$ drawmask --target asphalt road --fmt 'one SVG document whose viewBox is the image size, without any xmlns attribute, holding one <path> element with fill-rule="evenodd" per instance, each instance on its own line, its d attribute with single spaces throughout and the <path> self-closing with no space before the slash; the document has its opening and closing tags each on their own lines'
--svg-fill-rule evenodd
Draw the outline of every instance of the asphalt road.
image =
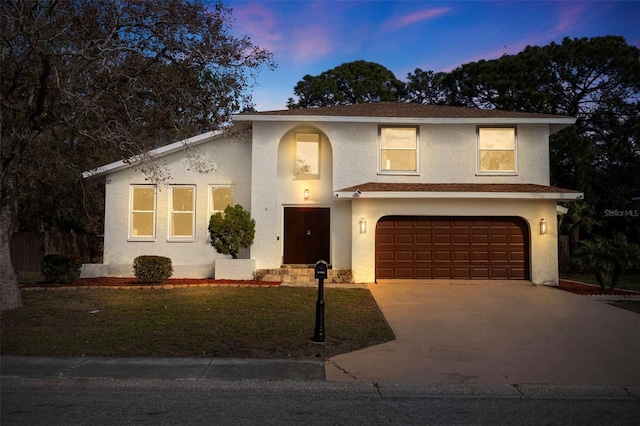
<svg viewBox="0 0 640 426">
<path fill-rule="evenodd" d="M 302 424 L 323 425 L 412 425 L 466 425 L 473 424 L 502 425 L 638 425 L 640 417 L 640 401 L 637 396 L 617 387 L 566 387 L 519 385 L 444 385 L 337 383 L 318 381 L 276 381 L 254 380 L 233 381 L 197 380 L 152 380 L 29 378 L 4 377 L 1 384 L 1 422 L 2 426 L 17 425 L 296 425 Z"/>
</svg>

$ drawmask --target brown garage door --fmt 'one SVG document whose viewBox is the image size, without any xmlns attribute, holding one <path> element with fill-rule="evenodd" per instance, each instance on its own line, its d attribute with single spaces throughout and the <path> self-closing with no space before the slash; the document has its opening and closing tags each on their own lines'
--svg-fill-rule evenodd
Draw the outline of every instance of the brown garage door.
<svg viewBox="0 0 640 426">
<path fill-rule="evenodd" d="M 380 219 L 376 228 L 376 279 L 529 279 L 529 254 L 528 227 L 523 219 L 516 217 L 433 217 L 411 216 L 388 216 Z"/>
</svg>

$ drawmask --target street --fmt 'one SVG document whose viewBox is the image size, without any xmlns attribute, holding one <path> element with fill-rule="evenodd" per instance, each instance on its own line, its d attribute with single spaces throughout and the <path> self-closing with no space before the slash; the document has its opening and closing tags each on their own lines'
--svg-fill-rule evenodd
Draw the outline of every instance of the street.
<svg viewBox="0 0 640 426">
<path fill-rule="evenodd" d="M 424 424 L 559 425 L 636 425 L 640 416 L 640 402 L 635 394 L 622 387 L 558 387 L 542 385 L 445 385 L 338 383 L 319 381 L 284 381 L 150 380 L 27 378 L 4 377 L 2 382 L 1 425 L 185 425 L 206 424 L 210 425 L 321 424 Z"/>
</svg>

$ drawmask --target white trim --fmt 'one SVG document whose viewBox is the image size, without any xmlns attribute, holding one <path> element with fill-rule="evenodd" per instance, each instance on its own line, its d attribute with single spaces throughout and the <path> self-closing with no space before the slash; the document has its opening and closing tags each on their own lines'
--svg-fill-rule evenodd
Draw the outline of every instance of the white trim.
<svg viewBox="0 0 640 426">
<path fill-rule="evenodd" d="M 149 151 L 148 154 L 155 158 L 160 158 L 179 151 L 186 146 L 196 146 L 208 141 L 212 138 L 222 135 L 225 131 L 219 130 L 205 133 L 186 139 Z M 93 178 L 136 166 L 135 164 L 127 159 L 100 166 L 95 169 L 81 173 L 83 178 Z"/>
<path fill-rule="evenodd" d="M 225 210 L 214 210 L 212 205 L 213 199 L 212 194 L 212 190 L 216 188 L 231 188 L 232 192 L 232 199 L 230 205 L 235 207 L 236 201 L 235 203 L 236 197 L 236 184 L 208 184 L 208 192 L 207 207 L 208 211 L 207 222 L 207 227 L 211 216 L 218 212 L 222 212 Z"/>
<path fill-rule="evenodd" d="M 468 192 L 434 191 L 427 192 L 423 191 L 418 192 L 416 191 L 362 191 L 360 195 L 354 197 L 354 192 L 336 191 L 334 194 L 335 199 L 356 199 L 360 198 L 379 199 L 404 199 L 408 198 L 415 199 L 517 199 L 552 200 L 579 200 L 584 197 L 584 193 L 566 193 L 544 192 Z"/>
<path fill-rule="evenodd" d="M 519 173 L 519 160 L 518 137 L 518 126 L 476 126 L 476 176 L 517 176 Z M 501 171 L 497 170 L 491 170 L 483 171 L 481 165 L 481 151 L 509 151 L 506 149 L 491 149 L 485 148 L 481 150 L 480 143 L 480 133 L 481 129 L 513 129 L 514 141 L 513 153 L 514 155 L 514 169 Z"/>
<path fill-rule="evenodd" d="M 157 207 L 157 186 L 153 184 L 132 184 L 131 183 L 129 193 L 128 237 L 127 241 L 135 242 L 142 241 L 156 241 L 156 229 Z M 147 235 L 143 236 L 132 236 L 133 216 L 134 211 L 133 208 L 134 196 L 133 196 L 135 188 L 151 188 L 154 190 L 153 209 L 153 225 L 152 223 L 153 231 L 151 236 Z M 142 212 L 148 212 L 147 210 Z"/>
<path fill-rule="evenodd" d="M 420 126 L 400 126 L 387 125 L 383 126 L 378 126 L 378 168 L 377 175 L 420 175 L 420 166 L 419 162 L 420 156 Z M 415 130 L 415 148 L 395 148 L 391 149 L 385 148 L 386 150 L 409 151 L 413 151 L 415 155 L 415 170 L 407 170 L 385 169 L 382 168 L 382 134 L 384 129 L 411 129 Z"/>
<path fill-rule="evenodd" d="M 196 208 L 197 190 L 196 185 L 170 185 L 168 212 L 167 242 L 192 242 L 196 240 Z M 192 206 L 190 211 L 176 211 L 184 214 L 191 213 L 192 221 L 192 231 L 190 236 L 172 236 L 173 225 L 172 221 L 174 212 L 176 212 L 173 208 L 174 189 L 193 189 Z"/>
<path fill-rule="evenodd" d="M 410 124 L 414 125 L 425 124 L 466 124 L 489 125 L 545 124 L 554 125 L 566 125 L 562 127 L 558 126 L 553 126 L 556 132 L 575 123 L 576 119 L 573 117 L 567 117 L 549 118 L 543 117 L 539 118 L 523 117 L 518 118 L 500 117 L 502 118 L 494 117 L 484 118 L 480 117 L 470 118 L 430 118 L 408 117 L 380 117 L 370 116 L 366 117 L 356 116 L 303 115 L 279 115 L 257 114 L 243 114 L 232 116 L 233 121 L 254 121 L 277 122 L 294 122 L 298 121 L 311 122 L 328 122 L 369 123 L 373 122 L 381 124 Z"/>
</svg>

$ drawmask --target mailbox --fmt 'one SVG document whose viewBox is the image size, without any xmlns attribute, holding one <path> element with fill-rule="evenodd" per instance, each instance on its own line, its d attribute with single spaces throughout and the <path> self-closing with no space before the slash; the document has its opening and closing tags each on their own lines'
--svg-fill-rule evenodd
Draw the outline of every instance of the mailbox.
<svg viewBox="0 0 640 426">
<path fill-rule="evenodd" d="M 326 279 L 328 276 L 328 264 L 325 260 L 321 260 L 317 262 L 316 262 L 314 270 L 314 278 L 317 279 Z"/>
</svg>

